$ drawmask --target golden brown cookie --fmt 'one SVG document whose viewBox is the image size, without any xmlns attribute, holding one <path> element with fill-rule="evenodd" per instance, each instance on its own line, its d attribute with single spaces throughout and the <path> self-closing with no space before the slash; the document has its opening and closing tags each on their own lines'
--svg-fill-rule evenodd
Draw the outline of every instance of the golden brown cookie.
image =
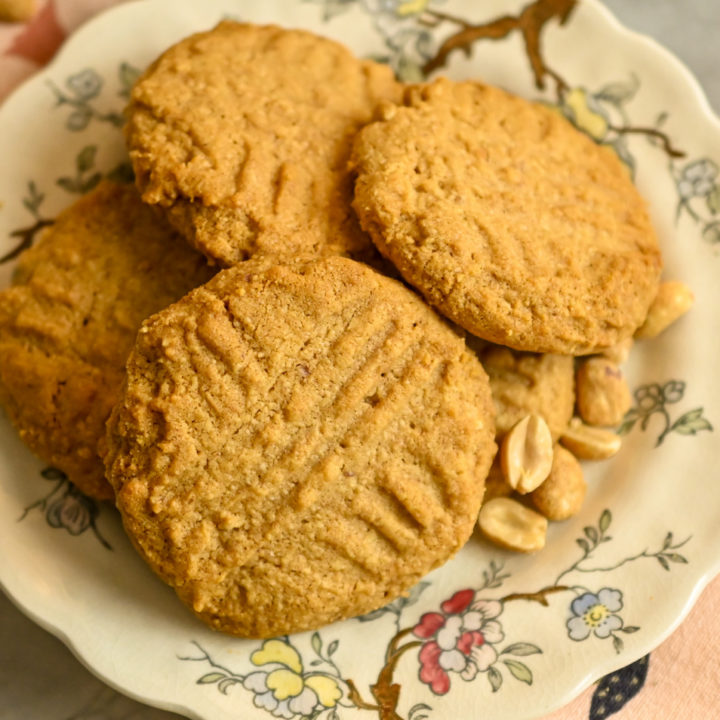
<svg viewBox="0 0 720 720">
<path fill-rule="evenodd" d="M 212 276 L 204 257 L 174 239 L 175 233 L 150 209 L 143 205 L 134 187 L 104 183 L 63 212 L 35 246 L 21 254 L 11 287 L 0 292 L 0 399 L 24 441 L 40 458 L 60 469 L 85 493 L 101 499 L 113 496 L 95 447 L 119 393 L 124 375 L 124 365 L 142 320 Z"/>
<path fill-rule="evenodd" d="M 194 35 L 173 46 L 151 65 L 133 89 L 127 115 L 126 137 L 139 188 L 145 201 L 162 207 L 170 221 L 195 247 L 225 267 L 258 253 L 289 254 L 296 252 L 320 252 L 328 245 L 338 252 L 358 253 L 373 245 L 359 227 L 350 206 L 353 186 L 346 165 L 356 130 L 371 119 L 379 100 L 399 99 L 400 89 L 388 67 L 356 58 L 342 45 L 304 31 L 223 21 L 211 31 Z"/>
<path fill-rule="evenodd" d="M 0 22 L 23 22 L 31 19 L 36 9 L 36 4 L 35 0 L 0 0 Z"/>
<path fill-rule="evenodd" d="M 657 290 L 661 261 L 656 239 L 643 201 L 618 157 L 608 148 L 598 146 L 552 109 L 525 101 L 499 89 L 472 82 L 455 83 L 443 78 L 431 84 L 407 89 L 403 106 L 385 108 L 384 120 L 365 127 L 356 139 L 352 159 L 357 172 L 354 207 L 378 248 L 425 297 L 451 319 L 477 336 L 521 350 L 568 354 L 586 354 L 611 345 L 630 335 L 642 322 Z"/>
<path fill-rule="evenodd" d="M 489 377 L 493 399 L 496 410 L 496 427 L 498 438 L 502 437 L 519 421 L 527 415 L 539 415 L 546 421 L 553 439 L 557 440 L 564 430 L 573 414 L 575 400 L 574 383 L 574 359 L 570 356 L 517 352 L 504 347 L 489 346 L 480 352 L 479 357 Z"/>
<path fill-rule="evenodd" d="M 340 256 L 271 266 L 272 260 L 256 258 L 227 270 L 144 324 L 129 362 L 126 388 L 108 423 L 105 464 L 126 529 L 142 556 L 200 618 L 217 629 L 238 635 L 264 637 L 307 629 L 381 607 L 456 552 L 470 536 L 480 505 L 484 479 L 495 451 L 493 411 L 487 376 L 456 333 L 409 289 L 363 265 Z"/>
</svg>

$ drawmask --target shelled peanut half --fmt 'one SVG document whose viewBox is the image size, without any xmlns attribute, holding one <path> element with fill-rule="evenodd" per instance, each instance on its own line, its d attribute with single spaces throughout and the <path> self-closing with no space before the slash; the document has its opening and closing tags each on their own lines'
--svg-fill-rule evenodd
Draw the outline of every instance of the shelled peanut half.
<svg viewBox="0 0 720 720">
<path fill-rule="evenodd" d="M 621 366 L 628 360 L 634 339 L 629 338 L 599 355 L 578 358 L 518 352 L 497 346 L 485 346 L 478 351 L 488 373 L 498 416 L 498 437 L 499 451 L 486 482 L 486 494 L 478 519 L 478 526 L 484 536 L 501 547 L 520 552 L 535 552 L 545 546 L 548 521 L 563 521 L 579 513 L 587 491 L 581 461 L 609 459 L 621 449 L 622 439 L 613 428 L 619 426 L 632 404 L 631 394 Z M 663 282 L 645 320 L 634 338 L 643 339 L 657 336 L 689 310 L 693 303 L 693 293 L 682 282 Z"/>
</svg>

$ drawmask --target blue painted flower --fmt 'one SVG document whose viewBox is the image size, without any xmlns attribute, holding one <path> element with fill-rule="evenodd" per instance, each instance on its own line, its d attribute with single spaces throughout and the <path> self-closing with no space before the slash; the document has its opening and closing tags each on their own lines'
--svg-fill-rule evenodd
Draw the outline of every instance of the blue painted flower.
<svg viewBox="0 0 720 720">
<path fill-rule="evenodd" d="M 102 79 L 93 69 L 86 69 L 69 77 L 67 81 L 68 87 L 77 95 L 79 99 L 87 101 L 97 96 L 102 88 Z"/>
<path fill-rule="evenodd" d="M 623 626 L 623 621 L 616 613 L 623 608 L 622 593 L 617 589 L 603 588 L 597 594 L 591 593 L 586 593 L 574 599 L 571 604 L 570 609 L 573 615 L 567 622 L 569 636 L 572 640 L 579 641 L 585 640 L 592 632 L 600 639 L 607 638 Z"/>
<path fill-rule="evenodd" d="M 704 158 L 693 162 L 689 164 L 683 169 L 681 177 L 677 185 L 678 191 L 682 199 L 688 200 L 694 197 L 703 197 L 709 195 L 715 187 L 715 181 L 718 175 L 718 166 L 710 159 Z"/>
</svg>

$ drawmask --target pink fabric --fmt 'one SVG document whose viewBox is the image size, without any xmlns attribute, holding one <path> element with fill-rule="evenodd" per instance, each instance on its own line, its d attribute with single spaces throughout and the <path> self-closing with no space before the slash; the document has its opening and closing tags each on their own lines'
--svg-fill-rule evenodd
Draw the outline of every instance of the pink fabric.
<svg viewBox="0 0 720 720">
<path fill-rule="evenodd" d="M 615 720 L 708 720 L 720 716 L 720 661 L 716 644 L 720 637 L 720 578 L 716 578 L 706 589 L 687 619 L 663 645 L 651 654 L 647 671 L 641 670 L 644 680 L 639 691 L 616 712 L 604 713 L 598 696 L 603 687 L 593 685 L 567 706 L 547 716 L 544 720 L 595 720 L 612 714 Z M 25 24 L 0 24 L 0 102 L 12 89 L 51 58 L 68 35 L 81 23 L 104 8 L 125 0 L 42 0 L 33 19 Z"/>
</svg>

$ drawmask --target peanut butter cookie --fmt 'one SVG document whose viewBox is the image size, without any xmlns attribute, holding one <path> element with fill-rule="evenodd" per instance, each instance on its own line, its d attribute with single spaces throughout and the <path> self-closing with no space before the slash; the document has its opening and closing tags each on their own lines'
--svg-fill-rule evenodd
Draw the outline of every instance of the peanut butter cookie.
<svg viewBox="0 0 720 720">
<path fill-rule="evenodd" d="M 121 399 L 110 418 L 104 459 L 126 530 L 142 556 L 200 618 L 217 629 L 242 636 L 265 637 L 308 629 L 381 607 L 454 554 L 470 536 L 480 506 L 484 479 L 495 451 L 492 402 L 487 377 L 460 337 L 405 286 L 347 258 L 332 257 L 273 265 L 270 259 L 256 258 L 219 273 L 213 280 L 144 323 L 128 365 L 128 380 Z"/>
<path fill-rule="evenodd" d="M 149 67 L 133 89 L 127 115 L 126 137 L 143 201 L 162 207 L 172 224 L 197 248 L 222 266 L 229 266 L 258 252 L 284 254 L 332 250 L 352 254 L 365 252 L 372 244 L 359 227 L 350 206 L 353 186 L 346 167 L 355 132 L 372 118 L 379 100 L 399 99 L 400 89 L 388 67 L 357 59 L 341 44 L 304 31 L 224 21 L 211 31 L 194 35 L 173 46 Z"/>
<path fill-rule="evenodd" d="M 113 497 L 95 448 L 111 409 L 119 395 L 125 363 L 141 321 L 211 277 L 205 258 L 174 238 L 175 232 L 142 203 L 134 187 L 104 183 L 62 213 L 37 244 L 20 255 L 13 286 L 0 292 L 0 400 L 28 446 L 45 461 L 62 470 L 85 493 L 100 499 Z"/>
<path fill-rule="evenodd" d="M 519 421 L 528 415 L 539 415 L 545 420 L 555 441 L 565 430 L 572 416 L 575 402 L 574 381 L 574 360 L 571 356 L 517 352 L 504 347 L 488 346 L 480 352 L 479 356 L 490 380 L 492 395 L 496 410 L 496 427 L 498 438 L 502 437 Z"/>
<path fill-rule="evenodd" d="M 384 120 L 366 126 L 358 135 L 351 160 L 357 171 L 354 205 L 362 224 L 382 253 L 396 265 L 403 277 L 452 320 L 479 337 L 520 350 L 578 355 L 595 352 L 631 335 L 643 321 L 657 288 L 662 260 L 646 208 L 625 167 L 611 149 L 598 146 L 552 109 L 520 99 L 499 89 L 472 82 L 455 83 L 443 78 L 431 84 L 407 89 L 403 106 L 385 108 Z"/>
</svg>

